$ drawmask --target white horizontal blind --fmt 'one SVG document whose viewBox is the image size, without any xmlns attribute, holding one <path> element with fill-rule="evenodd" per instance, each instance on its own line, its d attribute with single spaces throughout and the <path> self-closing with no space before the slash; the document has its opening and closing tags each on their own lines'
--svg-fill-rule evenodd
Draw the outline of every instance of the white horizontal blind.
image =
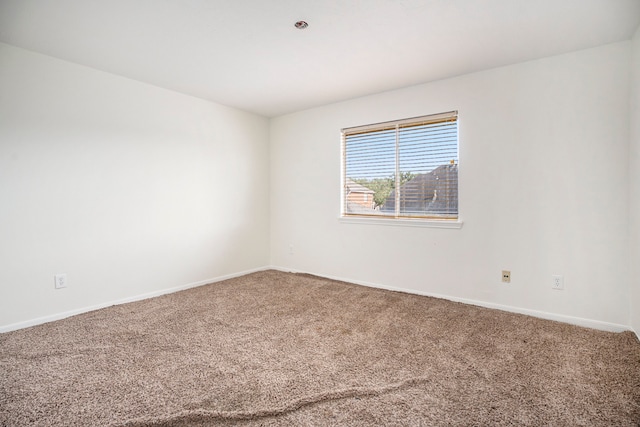
<svg viewBox="0 0 640 427">
<path fill-rule="evenodd" d="M 400 218 L 425 218 L 458 219 L 458 150 L 457 111 L 446 113 L 352 128 L 343 129 L 343 216 L 378 216 Z"/>
</svg>

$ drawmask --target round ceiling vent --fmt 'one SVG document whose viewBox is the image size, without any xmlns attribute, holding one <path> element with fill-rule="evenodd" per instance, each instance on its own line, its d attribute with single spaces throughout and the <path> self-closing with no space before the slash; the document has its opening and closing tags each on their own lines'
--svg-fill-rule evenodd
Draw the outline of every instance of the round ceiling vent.
<svg viewBox="0 0 640 427">
<path fill-rule="evenodd" d="M 308 23 L 304 21 L 299 21 L 295 23 L 295 27 L 299 29 L 304 29 L 308 27 Z"/>
</svg>

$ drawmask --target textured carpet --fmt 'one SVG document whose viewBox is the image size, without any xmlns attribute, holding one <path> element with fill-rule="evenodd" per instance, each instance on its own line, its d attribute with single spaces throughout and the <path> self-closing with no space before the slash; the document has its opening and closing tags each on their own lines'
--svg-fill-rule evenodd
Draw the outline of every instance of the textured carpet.
<svg viewBox="0 0 640 427">
<path fill-rule="evenodd" d="M 608 426 L 637 426 L 640 421 L 640 344 L 632 333 L 609 333 L 437 299 L 362 287 L 306 275 L 266 271 L 161 297 L 99 310 L 27 329 L 0 334 L 0 426 L 193 426 L 216 425 L 272 426 L 329 425 L 370 426 L 376 425 L 437 426 L 453 425 Z"/>
</svg>

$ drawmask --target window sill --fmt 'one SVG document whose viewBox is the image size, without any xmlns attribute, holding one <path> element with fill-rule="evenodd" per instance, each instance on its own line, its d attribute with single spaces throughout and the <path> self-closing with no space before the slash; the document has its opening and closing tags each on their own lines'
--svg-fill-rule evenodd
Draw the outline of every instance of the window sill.
<svg viewBox="0 0 640 427">
<path fill-rule="evenodd" d="M 399 226 L 418 227 L 433 228 L 462 229 L 463 223 L 460 219 L 454 220 L 415 219 L 376 218 L 348 216 L 349 217 L 338 217 L 339 222 L 347 224 L 385 225 L 386 226 Z"/>
</svg>

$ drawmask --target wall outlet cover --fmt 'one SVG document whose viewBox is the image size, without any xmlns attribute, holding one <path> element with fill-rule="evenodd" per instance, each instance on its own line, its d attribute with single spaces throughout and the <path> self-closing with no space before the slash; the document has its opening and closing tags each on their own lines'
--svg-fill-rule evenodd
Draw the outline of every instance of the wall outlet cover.
<svg viewBox="0 0 640 427">
<path fill-rule="evenodd" d="M 502 273 L 502 282 L 506 283 L 510 283 L 511 279 L 511 272 L 506 270 L 503 270 Z"/>
<path fill-rule="evenodd" d="M 62 273 L 60 274 L 56 274 L 54 277 L 55 283 L 55 289 L 67 288 L 67 275 L 66 273 Z"/>
<path fill-rule="evenodd" d="M 552 289 L 557 290 L 563 290 L 564 288 L 564 279 L 562 275 L 553 275 L 552 278 Z"/>
</svg>

